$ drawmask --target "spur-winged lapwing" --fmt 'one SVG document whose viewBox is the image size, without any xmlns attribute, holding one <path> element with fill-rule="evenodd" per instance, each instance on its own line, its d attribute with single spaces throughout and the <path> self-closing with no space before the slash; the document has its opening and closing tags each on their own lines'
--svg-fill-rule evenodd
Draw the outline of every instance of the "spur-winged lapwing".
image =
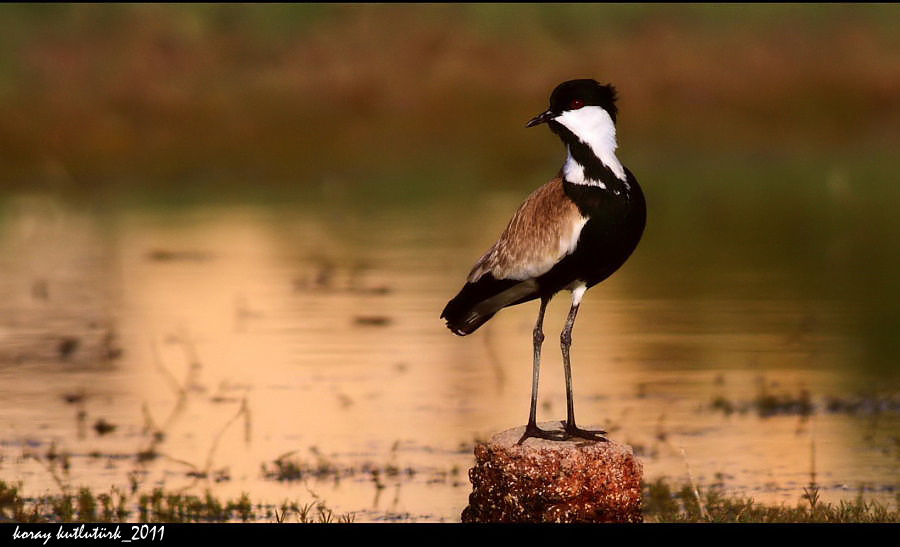
<svg viewBox="0 0 900 547">
<path fill-rule="evenodd" d="M 619 269 L 637 246 L 645 226 L 646 211 L 643 193 L 634 176 L 616 157 L 616 91 L 611 85 L 602 85 L 592 79 L 578 79 L 560 83 L 550 95 L 549 109 L 530 120 L 526 128 L 546 123 L 567 147 L 567 158 L 556 177 L 532 193 L 518 209 L 497 242 L 478 260 L 459 294 L 448 302 L 441 315 L 450 330 L 460 336 L 472 333 L 502 308 L 538 299 L 540 304 L 533 332 L 533 376 L 529 420 L 519 444 L 529 437 L 562 440 L 575 437 L 604 441 L 604 431 L 588 431 L 575 426 L 570 360 L 571 333 L 584 292 Z M 561 337 L 567 401 L 567 417 L 562 433 L 539 429 L 536 422 L 536 412 L 544 315 L 549 300 L 560 290 L 572 291 L 572 303 Z"/>
</svg>

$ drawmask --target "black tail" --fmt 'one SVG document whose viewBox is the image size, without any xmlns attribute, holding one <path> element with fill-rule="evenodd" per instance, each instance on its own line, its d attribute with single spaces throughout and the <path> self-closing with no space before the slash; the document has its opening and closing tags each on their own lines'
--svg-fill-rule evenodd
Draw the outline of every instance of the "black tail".
<svg viewBox="0 0 900 547">
<path fill-rule="evenodd" d="M 537 297 L 537 285 L 535 281 L 497 280 L 490 273 L 486 273 L 478 281 L 467 283 L 453 299 L 449 301 L 442 312 L 441 317 L 446 320 L 447 327 L 455 334 L 462 336 L 470 334 L 476 330 L 502 308 L 530 300 Z"/>
</svg>

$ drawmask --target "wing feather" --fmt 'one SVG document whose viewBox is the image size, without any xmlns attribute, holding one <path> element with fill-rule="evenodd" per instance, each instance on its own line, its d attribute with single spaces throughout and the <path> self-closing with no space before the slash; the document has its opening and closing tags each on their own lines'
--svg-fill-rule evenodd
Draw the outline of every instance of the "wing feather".
<svg viewBox="0 0 900 547">
<path fill-rule="evenodd" d="M 525 280 L 537 277 L 547 272 L 564 257 L 574 251 L 580 232 L 587 220 L 565 193 L 561 177 L 557 177 L 533 192 L 517 210 L 498 240 L 478 261 L 469 274 L 468 281 L 475 282 L 489 271 L 497 279 Z"/>
</svg>

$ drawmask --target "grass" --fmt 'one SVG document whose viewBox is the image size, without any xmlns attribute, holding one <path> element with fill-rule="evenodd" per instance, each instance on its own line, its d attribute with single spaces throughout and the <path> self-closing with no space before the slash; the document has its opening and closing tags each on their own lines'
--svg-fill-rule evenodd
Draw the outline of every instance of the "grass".
<svg viewBox="0 0 900 547">
<path fill-rule="evenodd" d="M 20 494 L 20 486 L 0 481 L 0 522 L 104 522 L 191 523 L 237 521 L 241 522 L 300 523 L 350 523 L 355 519 L 351 513 L 337 514 L 321 502 L 284 502 L 278 506 L 254 505 L 247 494 L 234 499 L 218 499 L 208 492 L 203 496 L 188 495 L 157 489 L 139 496 L 136 508 L 129 508 L 132 501 L 128 495 L 115 489 L 107 493 L 97 493 L 87 488 L 80 488 L 77 494 L 64 494 L 27 498 Z M 861 494 L 854 499 L 835 504 L 821 502 L 816 485 L 810 485 L 801 501 L 793 506 L 756 503 L 753 499 L 729 495 L 720 488 L 713 486 L 697 494 L 692 484 L 674 485 L 663 477 L 644 485 L 643 506 L 645 522 L 701 523 L 706 522 L 759 523 L 900 523 L 900 494 L 895 508 L 864 499 Z"/>
<path fill-rule="evenodd" d="M 220 499 L 208 491 L 202 496 L 166 491 L 162 488 L 155 488 L 150 492 L 134 497 L 115 488 L 107 492 L 98 493 L 86 487 L 79 488 L 77 493 L 50 494 L 37 497 L 26 497 L 21 494 L 21 485 L 0 481 L 0 522 L 44 523 L 49 522 L 127 522 L 164 523 L 257 522 L 342 523 L 353 522 L 353 513 L 337 514 L 323 502 L 302 503 L 285 501 L 278 507 L 252 502 L 246 493 L 237 498 Z"/>
<path fill-rule="evenodd" d="M 399 465 L 396 461 L 396 451 L 399 443 L 395 442 L 387 462 L 380 464 L 369 462 L 345 463 L 325 457 L 316 447 L 310 447 L 314 460 L 305 459 L 297 455 L 295 451 L 280 456 L 270 462 L 264 462 L 261 466 L 261 472 L 264 479 L 282 482 L 302 481 L 308 479 L 323 481 L 327 480 L 338 482 L 343 479 L 371 481 L 377 490 L 383 490 L 387 486 L 384 481 L 402 481 L 420 477 L 429 484 L 449 484 L 455 487 L 464 486 L 464 474 L 457 465 L 447 469 L 417 469 L 408 465 Z"/>
<path fill-rule="evenodd" d="M 687 483 L 677 486 L 661 478 L 644 486 L 643 508 L 645 522 L 699 523 L 704 522 L 756 523 L 900 523 L 900 494 L 897 499 L 897 507 L 891 508 L 874 501 L 867 501 L 860 495 L 849 501 L 841 500 L 838 504 L 824 503 L 819 500 L 818 487 L 811 485 L 801 501 L 793 506 L 756 503 L 753 499 L 736 496 L 730 496 L 718 487 L 706 488 L 698 497 L 693 486 Z"/>
</svg>

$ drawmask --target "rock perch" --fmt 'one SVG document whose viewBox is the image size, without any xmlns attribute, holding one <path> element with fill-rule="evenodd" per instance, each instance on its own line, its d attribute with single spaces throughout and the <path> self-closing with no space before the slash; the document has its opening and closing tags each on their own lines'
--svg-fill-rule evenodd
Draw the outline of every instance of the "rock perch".
<svg viewBox="0 0 900 547">
<path fill-rule="evenodd" d="M 517 427 L 497 434 L 485 443 L 475 445 L 476 464 L 468 473 L 473 486 L 468 506 L 462 513 L 462 522 L 564 522 L 569 523 L 642 522 L 641 499 L 642 463 L 634 456 L 631 447 L 611 441 L 599 442 L 576 439 L 565 441 L 554 441 L 530 437 L 521 445 L 516 444 L 524 431 L 524 427 Z M 562 430 L 561 422 L 547 422 L 539 425 L 546 430 Z"/>
</svg>

